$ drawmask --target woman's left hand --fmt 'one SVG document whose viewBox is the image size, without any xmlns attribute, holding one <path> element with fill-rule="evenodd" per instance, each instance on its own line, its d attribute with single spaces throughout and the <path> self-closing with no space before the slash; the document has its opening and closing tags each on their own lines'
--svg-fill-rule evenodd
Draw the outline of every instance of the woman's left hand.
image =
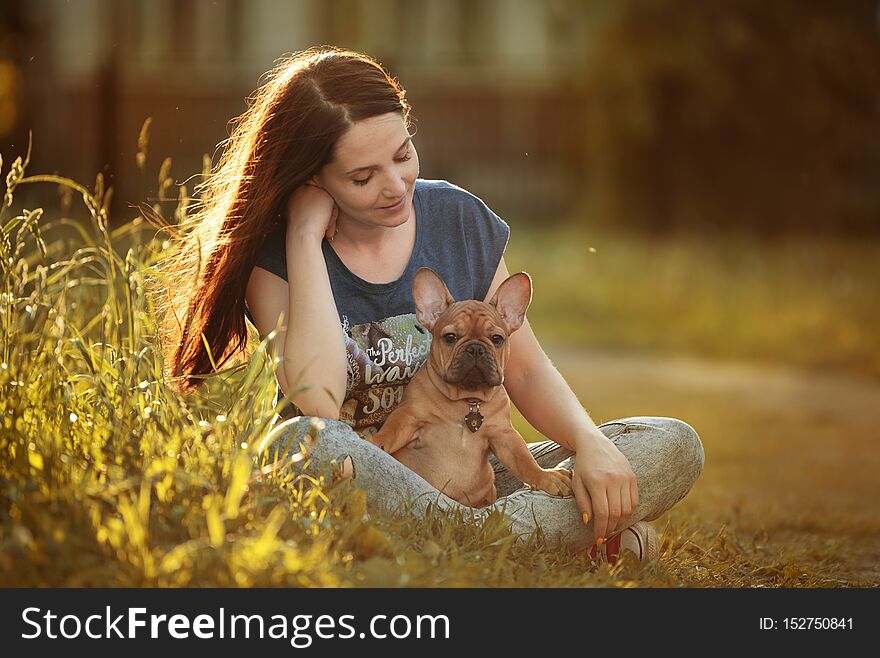
<svg viewBox="0 0 880 658">
<path fill-rule="evenodd" d="M 609 536 L 623 529 L 624 525 L 638 505 L 638 490 L 635 475 L 627 459 L 607 437 L 593 435 L 579 442 L 573 468 L 572 486 L 579 509 L 586 517 L 585 524 L 591 517 L 596 539 L 607 540 Z"/>
</svg>

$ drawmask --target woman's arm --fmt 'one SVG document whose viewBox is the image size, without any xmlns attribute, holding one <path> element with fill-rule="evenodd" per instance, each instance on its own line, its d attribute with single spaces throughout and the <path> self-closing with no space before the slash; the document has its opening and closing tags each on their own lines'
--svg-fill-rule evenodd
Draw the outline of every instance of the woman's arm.
<svg viewBox="0 0 880 658">
<path fill-rule="evenodd" d="M 310 389 L 295 396 L 293 401 L 305 414 L 336 419 L 344 399 L 346 385 L 347 367 L 345 340 L 332 292 L 320 239 L 288 232 L 286 247 L 289 288 L 288 304 L 291 311 L 284 343 L 284 356 L 283 363 L 286 382 L 291 390 L 304 384 L 311 385 Z"/>
<path fill-rule="evenodd" d="M 521 327 L 510 336 L 510 356 L 505 368 L 504 385 L 512 402 L 533 427 L 542 434 L 575 452 L 585 444 L 604 437 L 578 400 L 576 396 L 540 346 L 526 318 Z M 505 262 L 502 258 L 485 301 L 490 301 L 499 286 L 509 275 Z"/>
<path fill-rule="evenodd" d="M 274 329 L 282 314 L 285 320 L 274 342 L 273 352 L 282 358 L 275 374 L 285 396 L 304 385 L 310 387 L 293 396 L 292 401 L 304 414 L 337 419 L 344 399 L 347 373 L 345 339 L 339 319 L 321 246 L 321 242 L 332 210 L 332 199 L 321 189 L 305 185 L 291 197 L 285 249 L 289 282 L 255 267 L 249 280 L 246 296 L 258 330 L 262 337 Z"/>
<path fill-rule="evenodd" d="M 576 452 L 572 484 L 576 500 L 586 523 L 593 517 L 595 537 L 603 539 L 621 529 L 621 524 L 630 517 L 638 503 L 638 491 L 635 476 L 627 459 L 597 427 L 561 375 L 541 348 L 526 319 L 520 329 L 511 335 L 509 360 L 505 367 L 504 385 L 512 402 L 529 423 L 546 437 Z M 490 300 L 499 286 L 510 275 L 502 258 L 486 299 Z"/>
<path fill-rule="evenodd" d="M 316 250 L 306 242 L 296 247 L 287 239 L 288 273 L 294 273 L 292 285 L 260 267 L 255 267 L 248 282 L 246 298 L 258 332 L 263 337 L 276 328 L 279 318 L 283 317 L 283 321 L 270 347 L 271 354 L 281 358 L 275 372 L 278 383 L 285 396 L 303 384 L 312 384 L 311 389 L 298 392 L 291 400 L 304 414 L 337 419 L 345 390 L 346 366 L 344 340 L 329 285 L 325 265 L 319 242 Z M 328 388 L 336 397 L 336 403 L 323 389 Z M 300 309 L 306 312 L 289 314 L 289 308 Z M 322 291 L 327 294 L 327 298 L 321 298 Z M 294 256 L 289 256 L 295 248 Z"/>
</svg>

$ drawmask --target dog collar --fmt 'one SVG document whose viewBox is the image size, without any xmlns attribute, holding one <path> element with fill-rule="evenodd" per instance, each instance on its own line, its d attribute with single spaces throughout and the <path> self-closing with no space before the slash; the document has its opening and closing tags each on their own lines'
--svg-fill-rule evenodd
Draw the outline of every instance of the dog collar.
<svg viewBox="0 0 880 658">
<path fill-rule="evenodd" d="M 470 409 L 469 413 L 465 416 L 464 421 L 468 429 L 473 433 L 477 431 L 481 427 L 484 417 L 480 412 L 480 408 L 481 400 L 475 398 L 465 399 L 469 403 Z"/>
</svg>

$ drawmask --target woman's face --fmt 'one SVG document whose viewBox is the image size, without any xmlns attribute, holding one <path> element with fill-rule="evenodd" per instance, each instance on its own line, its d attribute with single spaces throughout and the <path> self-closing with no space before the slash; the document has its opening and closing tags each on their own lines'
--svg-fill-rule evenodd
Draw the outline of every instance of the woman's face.
<svg viewBox="0 0 880 658">
<path fill-rule="evenodd" d="M 340 218 L 366 225 L 393 227 L 405 223 L 410 216 L 414 186 L 419 173 L 418 156 L 401 114 L 393 112 L 355 122 L 337 141 L 334 159 L 319 172 L 315 179 L 335 200 L 340 212 Z"/>
</svg>

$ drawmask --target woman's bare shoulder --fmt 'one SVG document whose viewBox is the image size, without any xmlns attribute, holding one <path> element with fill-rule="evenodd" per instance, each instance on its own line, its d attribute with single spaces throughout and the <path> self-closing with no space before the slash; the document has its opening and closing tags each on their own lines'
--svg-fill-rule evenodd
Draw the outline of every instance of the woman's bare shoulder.
<svg viewBox="0 0 880 658">
<path fill-rule="evenodd" d="M 276 274 L 256 265 L 252 271 L 247 284 L 245 294 L 245 301 L 261 338 L 276 328 L 277 323 L 281 314 L 287 315 L 289 293 L 287 281 Z"/>
</svg>

